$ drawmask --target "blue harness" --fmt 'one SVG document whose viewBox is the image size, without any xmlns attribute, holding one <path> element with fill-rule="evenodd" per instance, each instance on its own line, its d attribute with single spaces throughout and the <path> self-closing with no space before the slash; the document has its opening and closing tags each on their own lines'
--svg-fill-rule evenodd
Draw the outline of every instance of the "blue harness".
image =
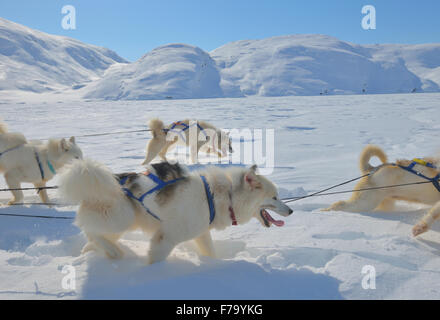
<svg viewBox="0 0 440 320">
<path fill-rule="evenodd" d="M 424 175 L 420 172 L 416 171 L 414 168 L 417 164 L 426 166 L 427 167 L 434 169 L 438 169 L 434 164 L 420 159 L 414 159 L 410 165 L 407 166 L 397 165 L 401 168 L 420 177 L 429 181 L 433 184 L 436 189 L 440 192 L 440 185 L 439 181 L 440 177 L 440 173 L 435 176 L 435 177 L 431 178 Z"/>
<path fill-rule="evenodd" d="M 148 172 L 142 173 L 156 183 L 156 186 L 144 193 L 140 197 L 136 197 L 128 188 L 121 188 L 127 196 L 139 202 L 146 211 L 148 213 L 156 219 L 160 221 L 162 220 L 156 215 L 145 205 L 143 201 L 146 197 L 154 192 L 158 191 L 180 180 L 183 180 L 183 178 L 179 178 L 167 181 L 163 181 L 157 176 L 147 171 Z M 120 186 L 124 186 L 129 176 L 127 176 L 119 180 Z"/>
<path fill-rule="evenodd" d="M 42 180 L 46 179 L 45 178 L 45 175 L 42 163 L 41 162 L 37 151 L 34 151 L 35 156 L 40 172 Z M 51 172 L 52 172 L 55 176 L 56 172 L 53 166 L 49 160 L 47 160 L 47 164 Z"/>
<path fill-rule="evenodd" d="M 152 180 L 152 181 L 156 183 L 156 186 L 144 193 L 139 197 L 137 197 L 127 188 L 123 187 L 122 189 L 127 196 L 139 202 L 146 211 L 148 213 L 156 219 L 160 221 L 162 220 L 155 214 L 145 205 L 143 201 L 146 197 L 154 192 L 158 191 L 169 185 L 170 185 L 180 180 L 183 180 L 183 178 L 179 178 L 168 181 L 163 181 L 157 176 L 149 172 L 143 174 Z M 207 181 L 205 176 L 200 175 L 202 181 L 204 185 L 206 195 L 209 207 L 210 216 L 210 220 L 209 225 L 214 221 L 215 215 L 214 196 Z M 128 176 L 122 178 L 119 182 L 121 186 L 124 186 L 128 178 Z"/>
<path fill-rule="evenodd" d="M 12 151 L 21 147 L 23 145 L 20 145 L 13 147 L 3 151 L 4 152 L 0 152 L 0 157 L 6 153 Z"/>
<path fill-rule="evenodd" d="M 209 207 L 210 217 L 210 224 L 212 223 L 215 217 L 215 216 L 214 196 L 207 181 L 205 176 L 201 175 L 200 176 L 204 185 L 206 195 Z"/>
<path fill-rule="evenodd" d="M 202 128 L 198 122 L 194 124 L 188 125 L 181 121 L 177 121 L 176 123 L 175 121 L 169 129 L 163 129 L 164 132 L 167 133 L 171 131 L 172 132 L 176 133 L 185 141 L 186 139 L 183 133 L 183 132 L 187 130 L 191 127 L 195 125 L 197 125 L 197 126 L 203 134 L 207 137 L 207 135 L 203 127 Z M 175 128 L 182 125 L 183 129 L 177 129 Z"/>
</svg>

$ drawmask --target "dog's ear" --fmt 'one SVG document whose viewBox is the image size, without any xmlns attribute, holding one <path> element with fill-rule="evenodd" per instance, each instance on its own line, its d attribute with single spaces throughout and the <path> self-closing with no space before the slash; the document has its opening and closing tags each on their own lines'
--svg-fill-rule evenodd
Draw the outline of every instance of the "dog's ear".
<svg viewBox="0 0 440 320">
<path fill-rule="evenodd" d="M 256 173 L 257 167 L 257 165 L 253 165 L 244 176 L 244 180 L 245 184 L 249 186 L 251 189 L 252 190 L 261 188 L 261 184 Z"/>
<path fill-rule="evenodd" d="M 75 139 L 75 137 L 73 136 L 71 137 L 70 137 L 69 141 L 74 144 L 76 144 Z"/>
<path fill-rule="evenodd" d="M 69 148 L 68 144 L 65 138 L 62 138 L 60 141 L 59 146 L 60 144 L 60 149 L 65 152 L 66 152 L 70 149 Z"/>
</svg>

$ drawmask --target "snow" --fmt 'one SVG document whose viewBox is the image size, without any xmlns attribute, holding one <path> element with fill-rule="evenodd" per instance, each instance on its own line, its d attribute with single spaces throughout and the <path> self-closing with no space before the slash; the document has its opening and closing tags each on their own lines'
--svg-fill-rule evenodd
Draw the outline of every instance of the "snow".
<svg viewBox="0 0 440 320">
<path fill-rule="evenodd" d="M 411 228 L 425 213 L 428 207 L 400 202 L 395 213 L 370 213 L 320 212 L 334 201 L 347 198 L 348 194 L 310 198 L 290 203 L 295 214 L 284 219 L 285 227 L 265 229 L 255 219 L 247 224 L 212 233 L 219 259 L 200 258 L 191 242 L 179 245 L 166 262 L 145 266 L 145 257 L 148 247 L 148 237 L 138 232 L 127 233 L 122 241 L 125 258 L 119 261 L 111 261 L 97 253 L 79 254 L 86 238 L 69 220 L 42 219 L 0 216 L 0 299 L 95 299 L 99 298 L 200 299 L 433 299 L 440 299 L 440 223 L 435 223 L 432 230 L 417 238 L 411 237 Z M 159 117 L 168 122 L 186 118 L 205 119 L 223 128 L 275 128 L 275 170 L 268 176 L 280 187 L 280 197 L 300 196 L 358 176 L 358 155 L 366 143 L 374 143 L 384 148 L 390 159 L 428 156 L 438 153 L 438 104 L 440 93 L 390 95 L 340 95 L 336 96 L 216 99 L 141 101 L 86 101 L 65 96 L 62 102 L 41 96 L 37 99 L 26 96 L 11 98 L 0 105 L 0 112 L 12 131 L 20 131 L 30 139 L 143 129 L 151 117 Z M 103 162 L 115 172 L 140 171 L 145 147 L 149 134 L 144 132 L 76 139 L 86 156 Z M 63 206 L 48 208 L 43 206 L 13 207 L 2 206 L 0 214 L 25 214 L 74 216 L 75 207 Z M 369 265 L 376 269 L 376 290 L 362 289 L 363 268 Z M 63 269 L 68 264 L 75 268 L 76 289 L 62 289 Z M 38 197 L 32 191 L 25 191 L 27 202 L 39 202 Z M 54 190 L 49 190 L 50 199 L 63 203 Z M 1 192 L 0 203 L 6 203 L 11 194 Z M 355 185 L 351 184 L 340 189 L 347 190 Z M 0 187 L 5 187 L 4 180 L 0 180 Z M 56 178 L 48 185 L 56 185 Z"/>
<path fill-rule="evenodd" d="M 51 95 L 53 101 L 66 95 L 88 99 L 129 100 L 219 98 L 231 98 L 250 96 L 299 96 L 360 94 L 364 92 L 371 94 L 387 93 L 440 92 L 440 43 L 410 45 L 392 44 L 360 45 L 340 40 L 327 35 L 303 34 L 280 36 L 256 40 L 244 40 L 228 43 L 210 52 L 188 44 L 166 44 L 147 53 L 137 61 L 129 63 L 112 51 L 65 37 L 50 35 L 0 18 L 0 97 L 6 99 L 20 95 L 24 92 Z"/>
</svg>

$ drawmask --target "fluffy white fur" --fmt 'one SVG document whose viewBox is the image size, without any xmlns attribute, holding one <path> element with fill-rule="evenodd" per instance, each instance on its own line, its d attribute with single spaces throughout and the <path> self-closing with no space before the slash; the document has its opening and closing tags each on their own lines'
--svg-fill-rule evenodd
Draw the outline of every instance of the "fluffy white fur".
<svg viewBox="0 0 440 320">
<path fill-rule="evenodd" d="M 87 235 L 89 243 L 83 248 L 83 252 L 96 249 L 104 252 L 110 258 L 122 258 L 122 252 L 116 242 L 124 232 L 138 228 L 153 235 L 147 260 L 152 263 L 164 260 L 176 245 L 182 242 L 194 239 L 202 255 L 214 257 L 215 253 L 209 229 L 223 229 L 231 225 L 230 206 L 234 209 L 238 224 L 246 223 L 253 217 L 257 217 L 263 225 L 270 226 L 271 222 L 264 219 L 260 214 L 261 209 L 268 208 L 284 216 L 290 215 L 293 211 L 278 199 L 276 187 L 267 178 L 257 175 L 254 167 L 250 169 L 239 168 L 225 169 L 210 168 L 202 172 L 206 177 L 215 196 L 216 215 L 213 223 L 209 225 L 209 209 L 204 187 L 199 173 L 184 173 L 184 180 L 176 184 L 172 193 L 164 195 L 167 199 L 158 200 L 161 194 L 148 196 L 143 203 L 160 218 L 160 222 L 146 212 L 138 202 L 124 195 L 115 177 L 107 168 L 93 161 L 76 161 L 60 178 L 60 191 L 64 197 L 79 204 L 76 223 Z M 154 185 L 150 178 L 138 174 L 135 179 L 137 197 L 151 189 Z M 154 173 L 154 168 L 149 165 L 148 170 Z M 232 202 L 228 193 L 232 193 Z"/>
</svg>

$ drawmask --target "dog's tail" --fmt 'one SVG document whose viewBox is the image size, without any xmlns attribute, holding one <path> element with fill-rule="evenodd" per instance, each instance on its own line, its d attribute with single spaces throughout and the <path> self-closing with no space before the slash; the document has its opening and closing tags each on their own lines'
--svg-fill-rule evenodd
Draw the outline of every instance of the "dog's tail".
<svg viewBox="0 0 440 320">
<path fill-rule="evenodd" d="M 152 134 L 154 138 L 165 139 L 166 135 L 166 133 L 164 130 L 164 125 L 163 121 L 157 118 L 150 120 L 149 124 L 149 128 L 152 130 Z"/>
<path fill-rule="evenodd" d="M 68 201 L 75 203 L 82 204 L 86 203 L 93 206 L 102 205 L 111 205 L 125 196 L 114 174 L 105 166 L 95 161 L 88 159 L 75 161 L 60 175 L 59 182 L 59 193 Z"/>
<path fill-rule="evenodd" d="M 151 129 L 153 138 L 149 142 L 147 146 L 147 150 L 145 158 L 141 165 L 145 165 L 149 163 L 153 160 L 166 144 L 166 140 L 167 132 L 165 132 L 164 127 L 163 121 L 157 118 L 154 118 L 149 123 L 149 128 Z"/>
<path fill-rule="evenodd" d="M 3 122 L 1 118 L 0 121 L 0 134 L 3 134 L 8 132 L 8 128 L 6 124 L 6 123 Z"/>
<path fill-rule="evenodd" d="M 359 166 L 362 173 L 366 174 L 373 170 L 374 168 L 369 162 L 372 157 L 378 157 L 382 163 L 387 163 L 387 157 L 383 150 L 379 147 L 374 145 L 367 145 L 362 152 L 360 158 Z"/>
</svg>

